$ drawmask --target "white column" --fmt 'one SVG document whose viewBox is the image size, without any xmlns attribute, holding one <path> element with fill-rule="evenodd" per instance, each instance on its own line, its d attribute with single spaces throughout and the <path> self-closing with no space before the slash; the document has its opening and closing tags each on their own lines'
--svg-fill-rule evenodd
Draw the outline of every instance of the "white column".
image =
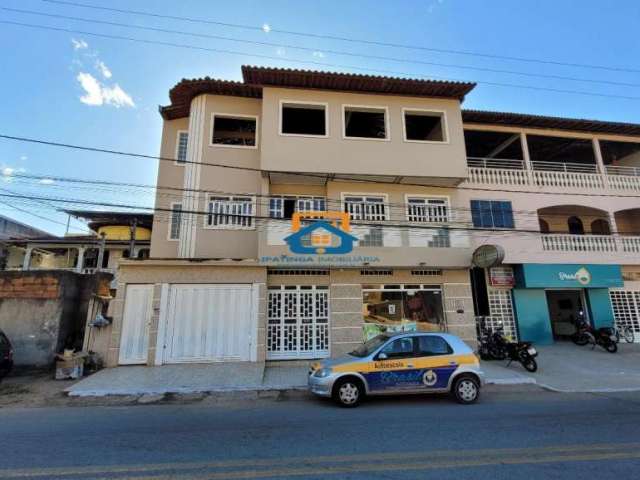
<svg viewBox="0 0 640 480">
<path fill-rule="evenodd" d="M 521 148 L 523 153 L 523 157 L 526 170 L 526 173 L 529 184 L 534 185 L 533 174 L 533 168 L 531 163 L 527 140 L 525 132 L 521 132 L 520 135 Z"/>
<path fill-rule="evenodd" d="M 187 212 L 197 212 L 206 208 L 205 201 L 200 205 L 198 192 L 191 191 L 199 188 L 202 161 L 207 129 L 205 128 L 207 124 L 205 112 L 206 98 L 203 94 L 194 98 L 191 103 L 189 120 L 187 154 L 186 163 L 184 167 L 184 173 L 182 209 L 179 244 L 178 249 L 178 256 L 182 258 L 190 258 L 195 256 L 197 226 L 204 224 L 204 217 L 195 213 L 183 213 Z"/>
<path fill-rule="evenodd" d="M 85 247 L 78 247 L 78 254 L 75 269 L 76 272 L 81 273 L 82 271 L 84 259 Z"/>
<path fill-rule="evenodd" d="M 31 259 L 32 253 L 32 247 L 27 247 L 25 251 L 25 257 L 24 255 L 22 270 L 29 270 L 30 268 Z"/>
<path fill-rule="evenodd" d="M 592 143 L 598 171 L 602 176 L 604 185 L 606 189 L 609 189 L 608 175 L 607 175 L 605 166 L 603 160 L 602 154 L 599 141 L 597 138 L 593 138 Z"/>
</svg>

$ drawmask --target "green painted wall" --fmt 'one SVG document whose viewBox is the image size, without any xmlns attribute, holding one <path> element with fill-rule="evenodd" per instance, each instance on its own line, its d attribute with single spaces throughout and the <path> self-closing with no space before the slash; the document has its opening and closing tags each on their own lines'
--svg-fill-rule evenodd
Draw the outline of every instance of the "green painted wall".
<svg viewBox="0 0 640 480">
<path fill-rule="evenodd" d="M 587 300 L 589 307 L 590 317 L 594 327 L 596 328 L 609 327 L 613 326 L 614 321 L 613 312 L 611 306 L 609 292 L 608 288 L 599 288 L 597 289 L 587 289 L 586 292 Z"/>
<path fill-rule="evenodd" d="M 544 345 L 553 343 L 553 339 L 547 301 L 544 289 L 513 289 L 513 296 L 515 313 L 520 339 L 522 341 L 529 341 L 538 344 Z"/>
</svg>

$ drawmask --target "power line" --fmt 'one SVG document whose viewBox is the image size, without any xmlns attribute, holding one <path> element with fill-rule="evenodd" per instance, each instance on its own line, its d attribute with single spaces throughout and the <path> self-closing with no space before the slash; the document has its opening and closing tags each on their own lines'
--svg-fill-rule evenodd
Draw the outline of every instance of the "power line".
<svg viewBox="0 0 640 480">
<path fill-rule="evenodd" d="M 531 63 L 584 68 L 621 72 L 640 73 L 639 69 L 569 62 L 565 62 L 526 57 L 500 55 L 480 52 L 461 50 L 437 48 L 365 39 L 324 34 L 319 34 L 280 29 L 270 27 L 269 32 L 320 39 L 332 40 L 369 45 L 442 53 L 488 58 Z M 135 15 L 213 25 L 256 31 L 264 31 L 264 27 L 211 20 L 198 18 L 194 18 L 115 8 L 58 0 L 41 0 L 47 3 L 72 6 Z"/>
<path fill-rule="evenodd" d="M 142 158 L 175 163 L 176 158 L 158 156 L 94 147 L 90 147 L 32 138 L 9 135 L 0 133 L 0 138 L 17 141 L 78 150 L 118 155 L 137 158 Z M 318 178 L 326 180 L 327 174 L 321 174 L 286 171 L 273 171 L 252 167 L 247 167 L 214 163 L 202 163 L 186 160 L 182 163 L 203 166 L 261 173 L 285 173 L 289 175 L 311 178 Z M 496 188 L 488 188 L 464 186 L 448 187 L 436 184 L 418 183 L 402 183 L 403 186 L 409 186 L 426 187 L 449 190 L 453 188 L 460 190 L 517 193 L 524 193 L 540 195 L 558 195 L 558 193 L 527 190 L 512 190 Z M 588 194 L 569 192 L 560 193 L 567 196 L 593 197 L 634 198 L 640 198 L 640 195 L 593 193 Z M 364 179 L 356 177 L 340 176 L 340 181 L 389 185 L 400 185 L 396 183 L 373 179 Z"/>
<path fill-rule="evenodd" d="M 475 227 L 460 227 L 444 225 L 405 224 L 391 223 L 384 221 L 358 221 L 352 226 L 369 226 L 379 228 L 403 228 L 416 230 L 460 231 L 499 234 L 504 233 L 508 234 L 519 233 L 540 235 L 540 231 L 536 229 L 514 229 Z M 159 207 L 150 207 L 118 203 L 99 202 L 80 199 L 71 199 L 12 194 L 0 194 L 0 197 L 16 199 L 39 201 L 43 200 L 68 204 L 87 205 L 102 207 L 120 208 L 132 210 L 143 210 L 168 214 L 175 214 L 175 210 Z M 272 223 L 281 222 L 288 227 L 290 219 L 265 216 L 215 212 L 195 210 L 180 210 L 179 214 L 213 217 L 225 217 L 243 219 L 249 219 L 253 221 L 266 221 Z M 640 232 L 626 232 L 630 233 L 640 233 Z"/>
<path fill-rule="evenodd" d="M 157 191 L 148 193 L 160 197 L 178 201 L 183 199 L 184 192 L 199 193 L 210 196 L 241 196 L 254 197 L 267 200 L 255 202 L 260 206 L 270 206 L 270 200 L 283 198 L 302 199 L 322 198 L 329 205 L 341 207 L 344 202 L 343 198 L 333 198 L 320 195 L 298 194 L 260 194 L 256 192 L 233 192 L 210 189 L 189 189 L 168 186 L 143 184 L 99 180 L 83 179 L 56 176 L 19 173 L 13 173 L 10 178 L 19 180 L 26 179 L 31 179 L 35 180 L 50 179 L 60 183 L 72 183 L 74 188 L 81 188 L 95 190 L 95 185 L 103 187 L 103 191 L 115 193 L 126 192 L 137 194 L 137 190 L 123 189 L 118 187 L 131 187 L 148 189 Z M 448 204 L 445 207 L 447 211 L 457 213 L 468 213 L 474 211 L 469 207 L 455 206 Z M 569 210 L 565 211 L 561 210 L 549 213 L 542 213 L 543 217 L 559 217 L 564 218 L 575 213 Z M 385 207 L 395 208 L 405 210 L 410 206 L 415 206 L 415 204 L 400 202 L 384 202 Z M 540 214 L 538 210 L 513 209 L 511 213 L 532 216 L 538 218 Z M 44 185 L 40 183 L 35 184 L 26 182 L 24 184 L 39 187 L 70 188 L 55 183 Z M 580 218 L 602 218 L 604 214 L 586 214 L 582 213 Z M 171 190 L 177 193 L 166 193 L 162 190 Z M 449 222 L 456 223 L 455 219 Z"/>
<path fill-rule="evenodd" d="M 118 35 L 97 33 L 72 29 L 4 20 L 0 20 L 0 24 L 5 24 L 23 27 L 84 35 L 115 40 L 121 40 L 152 45 L 157 45 L 240 56 L 264 59 L 281 62 L 284 58 L 275 56 L 222 49 L 218 49 L 189 44 L 143 39 Z M 431 75 L 425 75 L 421 73 L 363 67 L 358 66 L 287 58 L 286 61 L 301 64 L 306 64 L 339 69 L 363 71 L 377 73 L 382 73 L 405 77 L 431 79 L 435 78 L 455 82 L 467 82 L 469 80 Z M 564 89 L 507 83 L 483 81 L 478 81 L 474 83 L 490 86 L 506 88 L 514 88 L 537 91 L 546 91 L 555 93 L 572 94 L 586 96 L 632 100 L 640 100 L 639 96 L 620 95 L 590 92 L 586 91 Z"/>
<path fill-rule="evenodd" d="M 442 63 L 414 59 L 365 54 L 327 49 L 322 49 L 322 52 L 335 55 L 412 64 L 443 67 L 484 72 L 515 75 L 538 78 L 545 78 L 568 81 L 572 81 L 630 87 L 640 87 L 640 83 L 633 83 L 558 75 L 527 72 L 466 65 Z M 227 41 L 253 45 L 265 46 L 313 52 L 319 49 L 291 44 L 249 40 L 219 35 L 215 35 L 139 25 L 95 19 L 91 19 L 36 11 L 4 7 L 0 7 L 1 10 L 17 13 L 84 22 L 148 31 Z"/>
</svg>

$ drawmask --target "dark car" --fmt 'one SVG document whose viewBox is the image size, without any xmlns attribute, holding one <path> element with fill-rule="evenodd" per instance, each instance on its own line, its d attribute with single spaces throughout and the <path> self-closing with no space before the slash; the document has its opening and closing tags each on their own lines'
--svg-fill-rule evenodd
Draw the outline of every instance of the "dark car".
<svg viewBox="0 0 640 480">
<path fill-rule="evenodd" d="M 13 366 L 13 351 L 12 346 L 8 338 L 1 329 L 0 331 L 0 381 L 10 372 Z"/>
</svg>

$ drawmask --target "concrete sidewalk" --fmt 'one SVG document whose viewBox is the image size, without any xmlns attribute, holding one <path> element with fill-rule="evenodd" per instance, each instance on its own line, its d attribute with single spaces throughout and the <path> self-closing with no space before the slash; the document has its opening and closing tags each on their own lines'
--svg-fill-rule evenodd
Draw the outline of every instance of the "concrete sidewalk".
<svg viewBox="0 0 640 480">
<path fill-rule="evenodd" d="M 259 391 L 279 391 L 306 390 L 308 365 L 288 365 L 284 363 L 274 366 L 252 363 L 225 363 L 221 364 L 195 364 L 169 365 L 158 367 L 134 366 L 105 369 L 82 380 L 65 390 L 72 397 L 98 397 L 112 395 L 163 395 L 169 393 L 181 394 Z M 534 380 L 512 369 L 507 369 L 499 365 L 488 364 L 484 367 L 488 377 L 488 383 L 502 385 L 534 384 Z"/>
<path fill-rule="evenodd" d="M 304 365 L 281 363 L 267 366 L 256 363 L 186 364 L 156 367 L 134 366 L 105 369 L 65 389 L 70 396 L 85 397 L 96 397 L 112 395 L 149 395 L 239 392 L 254 392 L 306 390 L 308 366 Z M 559 343 L 552 346 L 538 347 L 539 370 L 535 373 L 529 373 L 518 363 L 512 363 L 508 368 L 506 361 L 481 362 L 489 385 L 535 385 L 554 391 L 571 393 L 640 391 L 640 344 L 620 344 L 618 354 L 610 354 L 601 348 L 581 347 L 568 343 Z"/>
</svg>

